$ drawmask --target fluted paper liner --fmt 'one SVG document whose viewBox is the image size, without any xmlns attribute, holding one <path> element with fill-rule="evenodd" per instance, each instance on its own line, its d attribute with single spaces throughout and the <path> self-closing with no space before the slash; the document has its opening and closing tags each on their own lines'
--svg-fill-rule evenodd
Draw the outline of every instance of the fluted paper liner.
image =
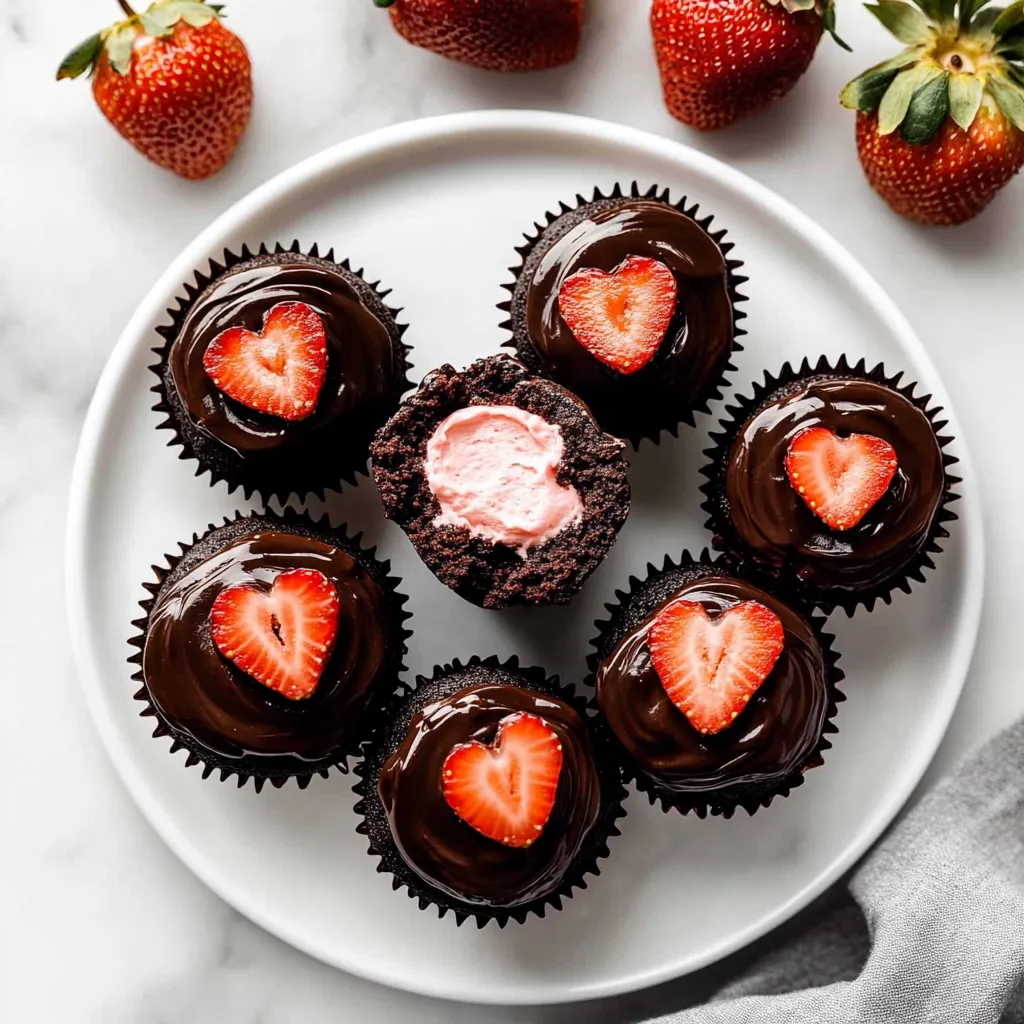
<svg viewBox="0 0 1024 1024">
<path fill-rule="evenodd" d="M 398 675 L 405 670 L 404 660 L 411 631 L 405 625 L 411 615 L 405 608 L 408 598 L 398 590 L 402 580 L 390 574 L 390 562 L 377 559 L 375 547 L 362 548 L 362 534 L 349 535 L 345 526 L 332 529 L 325 515 L 318 521 L 287 508 L 282 516 L 266 513 L 237 514 L 217 526 L 211 524 L 202 535 L 194 534 L 191 542 L 179 544 L 180 554 L 166 554 L 164 565 L 153 565 L 156 581 L 142 583 L 150 596 L 139 603 L 146 614 L 132 623 L 138 632 L 127 642 L 137 651 L 127 659 L 136 669 L 130 678 L 141 685 L 133 697 L 144 704 L 140 716 L 156 719 L 153 737 L 171 736 L 170 753 L 187 750 L 186 766 L 202 764 L 204 780 L 217 770 L 222 782 L 235 775 L 240 788 L 252 777 L 257 793 L 268 780 L 277 789 L 293 777 L 300 788 L 305 788 L 315 774 L 327 778 L 332 766 L 346 774 L 349 770 L 348 758 L 359 755 L 363 737 L 386 714 L 395 693 L 402 688 Z M 377 688 L 363 713 L 359 728 L 353 729 L 350 739 L 328 758 L 313 763 L 294 758 L 294 767 L 282 767 L 279 763 L 260 771 L 257 758 L 232 759 L 217 754 L 165 719 L 149 695 L 143 672 L 143 654 L 151 611 L 166 580 L 197 545 L 211 538 L 218 532 L 239 523 L 252 523 L 254 527 L 295 532 L 332 544 L 355 558 L 381 589 L 387 602 L 390 620 L 387 641 L 387 661 Z M 283 755 L 267 759 L 269 764 L 288 759 Z"/>
</svg>

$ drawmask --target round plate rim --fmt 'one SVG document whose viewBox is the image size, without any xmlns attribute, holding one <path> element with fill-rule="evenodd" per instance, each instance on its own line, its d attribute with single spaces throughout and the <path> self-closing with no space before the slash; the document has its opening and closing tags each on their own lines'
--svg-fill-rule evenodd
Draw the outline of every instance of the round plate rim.
<svg viewBox="0 0 1024 1024">
<path fill-rule="evenodd" d="M 791 917 L 845 873 L 889 825 L 924 775 L 947 729 L 967 675 L 979 627 L 984 591 L 984 541 L 980 506 L 970 455 L 958 420 L 932 361 L 905 317 L 866 269 L 830 234 L 786 200 L 742 172 L 681 143 L 623 125 L 575 115 L 524 110 L 490 111 L 485 110 L 426 118 L 385 127 L 331 147 L 283 171 L 232 205 L 183 249 L 142 300 L 115 345 L 100 376 L 84 422 L 71 478 L 65 548 L 66 609 L 73 655 L 88 708 L 111 760 L 139 809 L 171 850 L 219 897 L 266 930 L 313 957 L 376 983 L 436 998 L 500 1005 L 553 1004 L 620 995 L 676 978 L 708 965 L 751 943 Z M 300 930 L 275 918 L 272 908 L 259 905 L 251 895 L 236 890 L 220 868 L 196 848 L 156 798 L 119 731 L 103 693 L 101 662 L 83 613 L 89 594 L 87 508 L 103 431 L 119 381 L 136 349 L 142 328 L 163 313 L 167 295 L 241 222 L 318 178 L 359 160 L 414 143 L 515 131 L 527 133 L 595 138 L 670 159 L 717 179 L 788 226 L 843 271 L 849 283 L 867 299 L 934 385 L 933 396 L 954 424 L 962 478 L 960 507 L 971 512 L 960 520 L 966 559 L 963 611 L 948 676 L 956 682 L 944 688 L 931 730 L 903 782 L 884 797 L 844 851 L 789 899 L 754 922 L 696 954 L 618 978 L 578 986 L 567 980 L 538 986 L 471 988 L 437 979 L 429 983 L 400 977 L 306 940 Z"/>
</svg>

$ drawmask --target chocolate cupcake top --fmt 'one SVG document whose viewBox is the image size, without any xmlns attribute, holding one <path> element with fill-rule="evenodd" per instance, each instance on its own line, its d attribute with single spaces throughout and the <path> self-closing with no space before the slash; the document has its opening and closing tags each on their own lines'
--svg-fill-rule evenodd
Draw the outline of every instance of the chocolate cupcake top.
<svg viewBox="0 0 1024 1024">
<path fill-rule="evenodd" d="M 744 420 L 731 440 L 724 472 L 724 492 L 731 526 L 745 550 L 761 563 L 782 569 L 810 587 L 854 591 L 877 587 L 897 574 L 927 545 L 947 489 L 943 453 L 930 417 L 920 406 L 883 380 L 864 379 L 842 374 L 806 374 L 769 393 Z"/>
<path fill-rule="evenodd" d="M 597 674 L 598 704 L 615 735 L 642 769 L 668 787 L 698 793 L 740 785 L 768 783 L 787 777 L 817 746 L 828 702 L 824 659 L 814 633 L 804 618 L 777 599 L 743 581 L 722 577 L 701 578 L 674 591 L 669 599 L 699 602 L 712 618 L 749 600 L 771 609 L 781 620 L 786 643 L 769 677 L 729 728 L 712 735 L 701 733 L 671 701 L 652 661 L 648 638 L 662 603 L 633 627 L 601 662 Z"/>
<path fill-rule="evenodd" d="M 170 731 L 207 764 L 262 776 L 311 772 L 341 759 L 354 748 L 369 706 L 382 706 L 394 691 L 404 651 L 404 611 L 386 567 L 343 536 L 293 516 L 284 521 L 271 517 L 243 517 L 210 533 L 192 546 L 161 582 L 146 621 L 141 664 L 146 698 Z"/>
<path fill-rule="evenodd" d="M 388 818 L 393 839 L 405 862 L 425 881 L 465 902 L 495 907 L 514 907 L 540 899 L 559 886 L 601 814 L 601 786 L 586 724 L 578 712 L 556 696 L 524 687 L 519 673 L 494 665 L 483 674 L 479 668 L 469 670 L 464 687 L 429 701 L 392 731 L 395 745 L 377 779 L 379 797 Z M 524 838 L 508 834 L 514 827 L 506 824 L 493 835 L 486 834 L 493 817 L 489 801 L 509 803 L 509 817 L 522 794 L 488 789 L 487 765 L 456 764 L 456 758 L 482 761 L 511 756 L 529 759 L 525 766 L 526 814 L 537 819 L 522 826 L 530 833 Z M 553 799 L 537 791 L 544 786 L 554 784 Z M 453 796 L 450 787 L 457 781 L 465 788 Z M 552 774 L 551 757 L 559 762 Z"/>
<path fill-rule="evenodd" d="M 730 814 L 737 804 L 756 806 L 800 783 L 804 769 L 820 762 L 820 751 L 830 746 L 823 737 L 840 695 L 834 685 L 841 677 L 829 641 L 801 608 L 711 562 L 693 562 L 685 554 L 681 566 L 670 562 L 636 585 L 603 625 L 591 661 L 599 710 L 625 753 L 641 787 L 661 797 L 667 806 Z M 713 668 L 713 681 L 703 678 Z"/>
<path fill-rule="evenodd" d="M 371 450 L 374 477 L 382 497 L 386 515 L 402 526 L 427 566 L 448 586 L 473 603 L 494 608 L 515 604 L 563 603 L 569 600 L 609 551 L 628 512 L 630 495 L 623 443 L 601 431 L 587 409 L 574 395 L 552 382 L 532 376 L 522 364 L 504 355 L 478 361 L 462 373 L 447 365 L 431 372 L 374 440 Z"/>
<path fill-rule="evenodd" d="M 295 251 L 265 253 L 248 259 L 229 258 L 227 270 L 202 281 L 202 291 L 186 302 L 164 334 L 170 341 L 159 368 L 166 405 L 183 441 L 219 476 L 265 493 L 320 490 L 365 467 L 369 440 L 396 407 L 407 384 L 402 330 L 379 294 L 346 264 Z"/>
<path fill-rule="evenodd" d="M 721 232 L 712 236 L 707 229 L 710 217 L 702 221 L 652 191 L 649 195 L 595 199 L 555 218 L 530 247 L 515 284 L 511 308 L 515 348 L 526 365 L 572 390 L 589 405 L 604 429 L 635 441 L 693 420 L 692 411 L 706 408 L 707 400 L 716 396 L 733 348 L 735 330 L 733 262 L 727 260 Z"/>
</svg>

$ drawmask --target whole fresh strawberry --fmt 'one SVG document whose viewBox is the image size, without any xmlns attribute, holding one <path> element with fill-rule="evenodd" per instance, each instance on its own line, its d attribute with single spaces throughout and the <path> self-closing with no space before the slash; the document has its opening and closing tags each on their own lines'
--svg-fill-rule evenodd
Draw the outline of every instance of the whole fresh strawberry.
<svg viewBox="0 0 1024 1024">
<path fill-rule="evenodd" d="M 583 0 L 374 0 L 377 6 L 389 8 L 394 27 L 409 42 L 454 60 L 490 70 L 505 71 L 540 70 L 571 62 L 576 56 L 582 30 Z"/>
<path fill-rule="evenodd" d="M 57 79 L 74 78 L 89 70 L 93 79 L 93 94 L 99 108 L 116 129 L 147 158 L 185 178 L 203 179 L 223 169 L 240 140 L 249 121 L 252 104 L 251 64 L 244 43 L 221 24 L 222 5 L 188 0 L 158 0 L 142 13 L 135 13 L 125 0 L 118 0 L 127 18 L 83 42 L 65 58 L 58 71 Z"/>
<path fill-rule="evenodd" d="M 913 220 L 934 225 L 957 225 L 977 215 L 1024 164 L 1024 0 L 1018 0 L 1006 8 L 988 8 L 988 0 L 919 0 L 919 8 L 896 0 L 884 0 L 868 9 L 907 47 L 902 53 L 862 74 L 847 85 L 841 98 L 844 105 L 857 111 L 856 137 L 860 160 L 870 184 L 895 211 Z"/>
<path fill-rule="evenodd" d="M 764 107 L 789 92 L 810 65 L 823 31 L 828 31 L 841 46 L 848 49 L 835 35 L 834 0 L 654 0 L 651 10 L 651 28 L 666 105 L 673 116 L 692 127 L 703 130 L 718 129 L 751 112 Z"/>
</svg>

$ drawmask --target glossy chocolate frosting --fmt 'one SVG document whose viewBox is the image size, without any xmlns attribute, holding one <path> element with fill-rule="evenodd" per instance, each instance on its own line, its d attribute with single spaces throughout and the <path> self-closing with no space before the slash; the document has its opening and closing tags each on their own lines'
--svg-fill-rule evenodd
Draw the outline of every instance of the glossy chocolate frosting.
<svg viewBox="0 0 1024 1024">
<path fill-rule="evenodd" d="M 600 783 L 585 723 L 569 704 L 546 694 L 498 681 L 473 685 L 427 705 L 416 714 L 406 735 L 384 765 L 378 780 L 378 793 L 389 820 L 392 836 L 406 863 L 425 881 L 466 902 L 496 907 L 512 907 L 535 900 L 557 888 L 602 810 Z M 494 740 L 499 723 L 510 714 L 522 711 L 538 715 L 554 730 L 562 743 L 563 761 L 554 806 L 540 837 L 528 848 L 511 848 L 482 835 L 455 815 L 442 793 L 442 768 L 448 753 L 458 744 L 473 740 L 488 744 Z"/>
<path fill-rule="evenodd" d="M 281 528 L 267 529 L 241 519 L 215 532 L 195 545 L 205 557 L 185 557 L 168 576 L 158 592 L 149 616 L 142 661 L 145 688 L 160 717 L 193 748 L 211 752 L 219 762 L 255 761 L 259 770 L 298 768 L 335 757 L 350 744 L 368 702 L 382 689 L 393 690 L 390 666 L 396 655 L 388 650 L 394 630 L 388 596 L 366 566 L 347 551 L 322 539 Z M 245 583 L 266 591 L 281 572 L 297 568 L 317 569 L 334 584 L 341 602 L 336 643 L 313 694 L 304 700 L 291 701 L 252 679 L 219 653 L 210 636 L 209 617 L 214 598 L 227 586 Z"/>
<path fill-rule="evenodd" d="M 609 726 L 639 771 L 666 789 L 683 794 L 733 794 L 736 799 L 781 782 L 804 767 L 819 745 L 830 702 L 828 663 L 813 629 L 804 617 L 777 598 L 738 578 L 706 574 L 706 569 L 691 574 L 697 576 L 677 587 L 661 587 L 621 622 L 610 650 L 602 651 L 596 674 L 597 703 Z M 784 631 L 784 648 L 771 673 L 730 727 L 716 734 L 702 735 L 670 700 L 654 668 L 648 644 L 648 633 L 660 608 L 678 598 L 701 602 L 711 618 L 745 601 L 755 600 L 779 615 Z"/>
<path fill-rule="evenodd" d="M 544 373 L 576 393 L 589 405 L 604 428 L 621 436 L 633 437 L 637 414 L 650 416 L 652 402 L 666 427 L 680 421 L 674 404 L 693 403 L 707 397 L 726 368 L 733 345 L 733 315 L 726 261 L 717 243 L 698 223 L 667 202 L 643 198 L 601 200 L 564 215 L 544 232 L 534 251 L 539 254 L 525 263 L 516 292 L 523 292 L 526 336 Z M 656 354 L 649 363 L 633 375 L 623 375 L 600 362 L 579 343 L 559 312 L 558 295 L 564 280 L 583 268 L 612 271 L 629 256 L 646 256 L 663 262 L 673 273 L 679 286 L 676 313 Z"/>
<path fill-rule="evenodd" d="M 927 544 L 946 488 L 941 449 L 929 417 L 895 389 L 871 380 L 819 375 L 793 382 L 770 395 L 744 423 L 732 443 L 725 472 L 725 490 L 732 527 L 756 559 L 773 567 L 781 567 L 812 586 L 853 591 L 874 587 L 893 576 Z M 821 426 L 840 434 L 859 433 L 882 438 L 895 448 L 898 467 L 889 489 L 856 526 L 843 532 L 833 531 L 811 511 L 790 484 L 783 461 L 791 440 L 805 429 Z"/>
<path fill-rule="evenodd" d="M 237 455 L 250 458 L 287 457 L 295 450 L 335 442 L 338 431 L 344 431 L 368 444 L 369 434 L 393 411 L 405 381 L 393 322 L 384 322 L 385 309 L 365 282 L 327 260 L 290 253 L 260 257 L 241 263 L 214 280 L 190 308 L 171 347 L 168 364 L 171 384 L 194 427 Z M 203 368 L 203 356 L 211 342 L 227 328 L 240 327 L 259 333 L 267 310 L 283 302 L 302 302 L 312 308 L 325 323 L 328 350 L 326 375 L 314 412 L 306 419 L 288 421 L 250 409 L 221 393 Z"/>
</svg>

